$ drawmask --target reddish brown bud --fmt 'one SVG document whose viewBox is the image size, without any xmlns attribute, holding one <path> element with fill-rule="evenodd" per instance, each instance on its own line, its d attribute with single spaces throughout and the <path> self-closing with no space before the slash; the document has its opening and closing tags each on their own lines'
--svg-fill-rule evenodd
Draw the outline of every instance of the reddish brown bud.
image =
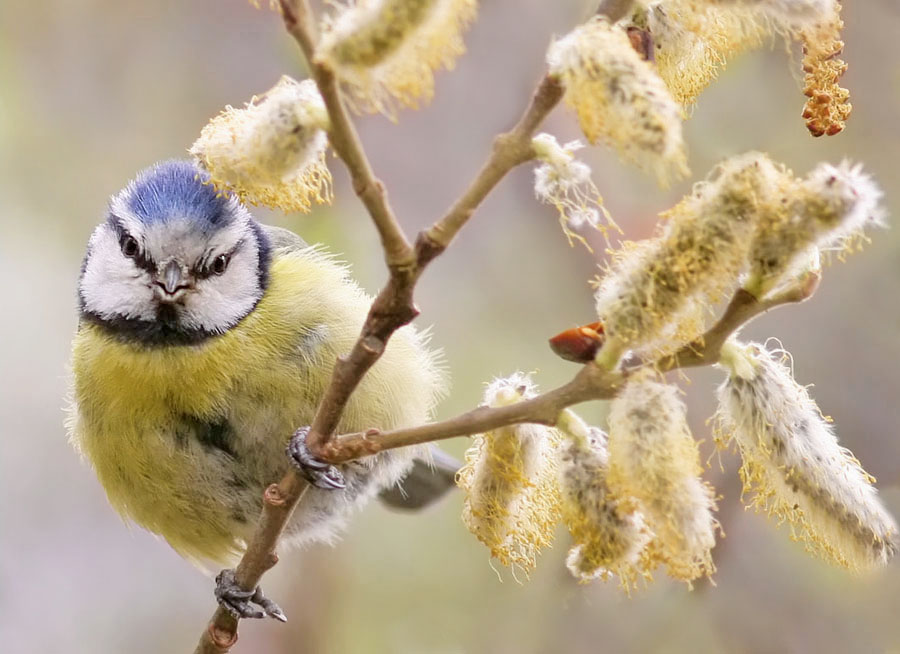
<svg viewBox="0 0 900 654">
<path fill-rule="evenodd" d="M 593 360 L 604 342 L 604 330 L 602 322 L 596 322 L 586 325 L 566 330 L 549 339 L 550 346 L 554 353 L 566 360 L 581 363 L 586 363 Z"/>
</svg>

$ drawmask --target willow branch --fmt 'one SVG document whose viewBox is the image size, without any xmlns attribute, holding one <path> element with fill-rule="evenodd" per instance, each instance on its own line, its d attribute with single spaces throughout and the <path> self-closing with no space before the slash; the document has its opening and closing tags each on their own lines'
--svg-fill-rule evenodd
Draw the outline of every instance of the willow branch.
<svg viewBox="0 0 900 654">
<path fill-rule="evenodd" d="M 338 358 L 331 380 L 314 418 L 307 441 L 311 453 L 321 458 L 328 452 L 345 405 L 361 379 L 383 353 L 392 333 L 415 318 L 418 312 L 413 301 L 413 291 L 420 276 L 431 261 L 443 252 L 488 194 L 512 168 L 534 158 L 531 140 L 535 131 L 562 96 L 562 87 L 554 77 L 546 76 L 541 82 L 528 108 L 511 131 L 497 137 L 489 157 L 464 194 L 434 225 L 419 234 L 414 246 L 410 246 L 387 202 L 384 188 L 374 175 L 343 101 L 334 73 L 314 60 L 315 38 L 311 12 L 307 0 L 280 0 L 284 24 L 306 57 L 330 116 L 329 140 L 332 146 L 347 167 L 357 194 L 362 200 L 378 229 L 390 274 L 388 282 L 374 300 L 359 337 L 349 354 Z M 292 470 L 266 490 L 261 518 L 248 548 L 236 569 L 235 581 L 242 589 L 251 590 L 257 586 L 263 574 L 277 562 L 276 544 L 294 508 L 308 487 L 299 474 Z M 219 606 L 201 639 L 194 654 L 225 654 L 236 643 L 238 620 Z M 560 390 L 564 397 L 579 390 Z M 546 409 L 544 415 L 551 415 L 553 411 Z"/>
<path fill-rule="evenodd" d="M 812 296 L 817 288 L 821 278 L 819 272 L 810 272 L 797 284 L 779 293 L 759 300 L 750 292 L 742 288 L 736 292 L 718 322 L 700 337 L 680 349 L 676 352 L 656 362 L 655 367 L 662 372 L 680 368 L 696 367 L 718 363 L 721 348 L 732 334 L 758 316 L 778 306 L 802 302 Z"/>
<path fill-rule="evenodd" d="M 381 181 L 377 179 L 365 153 L 357 132 L 340 93 L 337 80 L 333 70 L 315 60 L 316 39 L 311 12 L 307 0 L 279 0 L 285 26 L 290 35 L 296 40 L 307 61 L 329 114 L 330 124 L 328 131 L 329 141 L 332 147 L 345 164 L 350 174 L 354 191 L 366 207 L 379 233 L 387 264 L 390 268 L 407 266 L 412 262 L 413 250 L 388 202 L 387 193 Z"/>
<path fill-rule="evenodd" d="M 416 283 L 431 261 L 442 253 L 488 194 L 512 168 L 535 157 L 531 142 L 535 131 L 562 96 L 562 87 L 554 77 L 547 75 L 542 80 L 525 112 L 513 128 L 495 139 L 490 155 L 468 188 L 443 217 L 418 235 L 414 248 L 414 256 L 410 265 L 392 268 L 388 282 L 375 298 L 358 339 L 349 354 L 338 358 L 331 381 L 312 424 L 307 443 L 311 453 L 320 458 L 327 459 L 330 445 L 346 402 L 364 375 L 383 353 L 392 334 L 419 314 L 413 296 Z"/>
<path fill-rule="evenodd" d="M 592 362 L 583 367 L 570 382 L 538 396 L 512 405 L 494 408 L 483 406 L 447 420 L 413 427 L 382 432 L 375 429 L 338 437 L 325 451 L 325 460 L 336 464 L 386 450 L 455 437 L 472 435 L 512 424 L 535 423 L 554 426 L 564 408 L 586 401 L 614 398 L 629 376 L 642 366 L 636 366 L 623 371 L 609 371 Z M 711 365 L 719 361 L 721 348 L 728 338 L 754 318 L 777 306 L 805 301 L 814 293 L 819 281 L 819 274 L 810 274 L 805 280 L 781 293 L 759 300 L 747 290 L 738 289 L 720 318 L 706 333 L 673 354 L 650 365 L 663 373 L 678 368 Z"/>
</svg>

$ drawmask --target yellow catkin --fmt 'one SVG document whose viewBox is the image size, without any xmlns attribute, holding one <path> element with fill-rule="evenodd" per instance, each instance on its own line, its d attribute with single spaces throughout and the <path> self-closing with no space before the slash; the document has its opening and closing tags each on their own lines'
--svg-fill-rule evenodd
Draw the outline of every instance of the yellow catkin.
<svg viewBox="0 0 900 654">
<path fill-rule="evenodd" d="M 462 518 L 469 530 L 491 550 L 491 554 L 503 564 L 528 574 L 535 566 L 538 553 L 552 542 L 554 526 L 559 522 L 558 453 L 560 436 L 558 431 L 541 425 L 523 424 L 499 428 L 473 437 L 473 443 L 466 453 L 465 464 L 457 474 L 457 484 L 467 493 Z M 509 377 L 496 380 L 489 385 L 485 393 L 485 404 L 493 407 L 506 406 L 535 396 L 536 391 L 528 375 L 517 373 Z"/>
<path fill-rule="evenodd" d="M 739 448 L 743 462 L 740 472 L 751 505 L 782 522 L 790 522 L 792 537 L 803 542 L 811 553 L 856 571 L 885 564 L 897 551 L 897 524 L 878 499 L 872 478 L 864 471 L 852 453 L 840 446 L 831 426 L 803 386 L 794 380 L 784 352 L 768 351 L 763 345 L 728 342 L 722 352 L 722 363 L 729 375 L 718 391 L 717 431 L 722 444 L 733 443 Z"/>
<path fill-rule="evenodd" d="M 864 230 L 882 224 L 881 191 L 869 175 L 863 172 L 861 167 L 845 161 L 837 165 L 822 163 L 817 166 L 802 180 L 795 180 L 786 174 L 779 192 L 770 203 L 769 209 L 762 213 L 751 249 L 751 267 L 748 288 L 760 295 L 790 274 L 797 261 L 808 259 L 808 253 L 820 249 L 837 249 L 843 252 L 850 251 L 865 239 Z"/>
<path fill-rule="evenodd" d="M 611 348 L 603 347 L 608 353 L 617 348 L 644 349 L 660 355 L 668 352 L 701 334 L 709 307 L 735 287 L 747 262 L 747 255 L 760 211 L 775 190 L 782 173 L 764 154 L 752 152 L 725 161 L 716 168 L 707 181 L 699 183 L 677 206 L 663 214 L 657 236 L 639 244 L 626 245 L 614 255 L 611 268 L 599 283 L 595 295 L 597 312 L 604 326 Z"/>
<path fill-rule="evenodd" d="M 833 11 L 836 0 L 704 0 L 709 5 L 753 10 L 762 17 L 772 22 L 781 31 L 792 32 L 800 28 L 809 26 L 819 21 Z"/>
<path fill-rule="evenodd" d="M 648 558 L 644 554 L 652 535 L 635 498 L 614 497 L 607 482 L 609 469 L 606 436 L 601 430 L 586 425 L 573 413 L 566 411 L 560 421 L 560 428 L 569 439 L 561 448 L 560 481 L 562 518 L 574 542 L 567 558 L 567 567 L 579 581 L 585 583 L 598 578 L 606 580 L 612 575 L 618 578 L 623 589 L 629 591 L 640 577 L 649 578 Z"/>
<path fill-rule="evenodd" d="M 587 22 L 553 44 L 547 52 L 548 69 L 564 83 L 566 104 L 575 110 L 582 130 L 590 143 L 602 142 L 616 149 L 622 158 L 655 175 L 662 184 L 686 176 L 688 172 L 682 132 L 682 111 L 650 64 L 635 51 L 625 31 L 600 17 Z"/>
<path fill-rule="evenodd" d="M 327 112 L 314 82 L 310 80 L 298 82 L 284 75 L 277 85 L 262 95 L 254 97 L 242 110 L 228 107 L 205 126 L 190 152 L 201 167 L 209 172 L 212 183 L 219 189 L 231 191 L 244 202 L 292 211 L 309 212 L 312 202 L 327 203 L 331 201 L 331 176 L 325 164 L 325 153 L 328 142 L 325 130 L 328 124 Z"/>
<path fill-rule="evenodd" d="M 356 110 L 373 113 L 382 113 L 394 119 L 397 104 L 414 108 L 434 97 L 434 71 L 440 68 L 452 69 L 456 59 L 466 50 L 461 35 L 477 13 L 477 0 L 356 0 L 340 7 L 336 16 L 326 22 L 315 57 L 336 71 L 349 93 L 348 98 Z"/>
<path fill-rule="evenodd" d="M 656 554 L 666 565 L 668 574 L 674 578 L 688 582 L 715 571 L 711 555 L 715 542 L 716 520 L 712 517 L 715 506 L 711 487 L 702 481 L 698 449 L 687 425 L 684 405 L 678 397 L 676 388 L 656 381 L 647 374 L 629 382 L 612 404 L 609 419 L 609 485 L 617 497 L 636 497 L 640 502 L 649 527 L 656 536 L 652 546 Z"/>
<path fill-rule="evenodd" d="M 690 105 L 726 65 L 731 58 L 742 52 L 760 46 L 771 31 L 768 23 L 756 12 L 742 5 L 723 7 L 712 5 L 702 0 L 668 0 L 656 4 L 648 11 L 647 22 L 654 41 L 657 70 L 674 97 L 683 104 Z"/>
<path fill-rule="evenodd" d="M 834 2 L 832 10 L 822 20 L 801 30 L 800 37 L 803 47 L 803 69 L 805 76 L 804 93 L 808 98 L 802 113 L 808 130 L 813 136 L 832 135 L 839 133 L 843 130 L 852 108 L 849 98 L 849 91 L 839 85 L 839 80 L 847 69 L 847 64 L 838 57 L 842 52 L 844 44 L 840 37 L 843 24 L 840 14 L 841 2 Z"/>
</svg>

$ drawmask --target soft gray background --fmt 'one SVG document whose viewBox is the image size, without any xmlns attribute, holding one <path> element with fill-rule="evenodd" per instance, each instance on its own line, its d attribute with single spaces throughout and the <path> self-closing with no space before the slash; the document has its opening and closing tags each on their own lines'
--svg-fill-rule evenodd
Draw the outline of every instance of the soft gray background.
<svg viewBox="0 0 900 654">
<path fill-rule="evenodd" d="M 272 12 L 254 10 L 243 0 L 168 0 L 134 3 L 51 0 L 0 4 L 0 281 L 3 297 L 0 336 L 0 650 L 13 653 L 190 652 L 213 607 L 211 583 L 144 530 L 126 528 L 108 505 L 93 475 L 68 446 L 62 422 L 69 343 L 76 321 L 74 288 L 83 247 L 92 226 L 102 218 L 107 196 L 153 160 L 182 155 L 211 115 L 271 86 L 284 71 L 302 77 L 296 50 Z M 716 587 L 703 584 L 694 591 L 663 579 L 628 600 L 612 585 L 577 586 L 561 565 L 568 545 L 563 533 L 530 582 L 519 585 L 506 571 L 501 584 L 484 548 L 461 526 L 459 495 L 421 517 L 398 516 L 375 506 L 358 517 L 341 546 L 288 554 L 264 584 L 292 618 L 290 624 L 244 624 L 239 652 L 511 653 L 550 652 L 900 652 L 900 567 L 859 579 L 807 558 L 786 532 L 740 506 L 735 459 L 727 454 L 707 472 L 722 496 L 720 517 L 727 535 L 716 549 Z M 454 392 L 439 410 L 444 418 L 477 404 L 484 380 L 518 369 L 533 370 L 544 389 L 565 381 L 576 369 L 550 354 L 545 339 L 562 329 L 593 320 L 588 278 L 596 274 L 595 258 L 561 238 L 553 211 L 534 203 L 529 169 L 515 172 L 486 202 L 454 247 L 427 272 L 418 295 L 423 324 L 431 324 L 454 377 Z M 486 0 L 455 73 L 439 75 L 436 101 L 423 112 L 403 112 L 398 126 L 376 116 L 359 120 L 361 134 L 403 224 L 412 231 L 434 220 L 463 188 L 486 153 L 490 137 L 516 118 L 540 73 L 549 37 L 566 32 L 591 9 L 585 2 Z M 894 215 L 900 207 L 900 65 L 897 54 L 900 10 L 893 0 L 846 3 L 846 56 L 855 110 L 846 133 L 832 139 L 810 139 L 799 117 L 803 99 L 781 44 L 740 58 L 702 97 L 686 128 L 695 178 L 722 157 L 753 148 L 767 151 L 802 174 L 818 160 L 862 159 L 884 187 Z M 777 335 L 795 356 L 796 374 L 838 424 L 842 440 L 878 479 L 886 502 L 900 515 L 900 368 L 900 239 L 897 228 L 876 234 L 866 252 L 830 269 L 813 301 L 766 316 L 746 330 L 756 339 Z M 344 253 L 362 284 L 374 292 L 385 278 L 373 231 L 335 161 L 335 207 L 306 216 L 259 214 Z M 585 152 L 609 207 L 631 238 L 648 234 L 656 216 L 689 188 L 687 181 L 666 192 L 600 147 Z M 716 371 L 698 371 L 686 385 L 691 419 L 707 455 Z M 545 126 L 563 139 L 577 135 L 571 114 L 559 109 Z M 585 407 L 586 416 L 600 420 L 604 406 Z M 466 443 L 457 439 L 446 447 L 460 454 Z"/>
</svg>

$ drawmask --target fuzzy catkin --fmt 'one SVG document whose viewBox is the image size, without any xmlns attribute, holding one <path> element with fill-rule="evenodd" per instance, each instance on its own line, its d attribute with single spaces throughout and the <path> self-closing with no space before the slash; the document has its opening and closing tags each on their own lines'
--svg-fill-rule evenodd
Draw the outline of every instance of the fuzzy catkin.
<svg viewBox="0 0 900 654">
<path fill-rule="evenodd" d="M 490 549 L 493 556 L 506 566 L 512 566 L 527 573 L 535 567 L 537 553 L 552 542 L 554 528 L 559 519 L 558 456 L 560 437 L 556 430 L 542 425 L 522 424 L 503 427 L 473 437 L 473 445 L 466 451 L 465 464 L 457 475 L 457 484 L 467 493 L 462 518 L 469 530 Z M 493 407 L 504 406 L 536 396 L 535 387 L 527 375 L 518 372 L 510 377 L 496 380 L 489 385 L 485 393 L 485 404 Z"/>
<path fill-rule="evenodd" d="M 832 428 L 804 387 L 794 380 L 783 354 L 754 343 L 746 345 L 730 342 L 723 348 L 722 363 L 729 375 L 718 391 L 717 428 L 723 440 L 737 445 L 743 461 L 741 475 L 745 490 L 751 497 L 751 505 L 792 526 L 792 535 L 800 539 L 813 554 L 852 569 L 864 569 L 883 564 L 897 551 L 897 525 L 878 499 L 872 479 L 848 450 L 840 446 Z"/>
<path fill-rule="evenodd" d="M 655 56 L 658 73 L 676 100 L 685 105 L 690 105 L 727 64 L 728 60 L 742 52 L 760 46 L 769 32 L 767 24 L 759 15 L 743 6 L 727 7 L 712 6 L 702 0 L 667 0 L 653 4 L 648 10 L 647 22 L 655 44 Z"/>
<path fill-rule="evenodd" d="M 654 174 L 662 184 L 688 174 L 682 131 L 682 111 L 650 64 L 642 59 L 632 46 L 625 32 L 602 18 L 594 18 L 553 43 L 546 54 L 550 72 L 559 77 L 565 88 L 564 102 L 576 111 L 581 128 L 588 140 L 593 144 L 601 141 L 615 148 L 622 159 Z"/>
<path fill-rule="evenodd" d="M 781 192 L 762 215 L 751 249 L 751 278 L 758 280 L 762 289 L 772 287 L 810 248 L 847 250 L 863 240 L 865 229 L 882 224 L 881 191 L 872 179 L 862 171 L 861 166 L 844 161 L 838 165 L 823 163 L 818 165 L 802 180 L 783 184 Z"/>
<path fill-rule="evenodd" d="M 782 31 L 792 31 L 806 26 L 810 26 L 824 19 L 828 18 L 833 11 L 837 0 L 706 0 L 708 5 L 754 10 L 763 18 L 772 22 L 776 28 Z"/>
<path fill-rule="evenodd" d="M 652 350 L 656 354 L 668 353 L 701 334 L 707 309 L 734 287 L 747 264 L 748 251 L 760 214 L 766 207 L 767 199 L 775 193 L 783 172 L 761 153 L 751 152 L 722 162 L 708 181 L 695 185 L 693 192 L 672 209 L 662 215 L 661 233 L 653 239 L 625 247 L 614 255 L 612 267 L 601 280 L 595 293 L 596 309 L 610 340 L 628 348 Z"/>
<path fill-rule="evenodd" d="M 228 107 L 205 126 L 190 151 L 198 165 L 209 172 L 211 181 L 218 189 L 231 191 L 244 202 L 292 211 L 309 212 L 312 202 L 325 203 L 331 201 L 331 176 L 325 164 L 325 152 L 328 142 L 325 130 L 328 125 L 327 111 L 313 80 L 297 81 L 284 75 L 275 86 L 264 94 L 255 97 L 242 109 Z"/>
<path fill-rule="evenodd" d="M 649 527 L 656 536 L 653 544 L 654 554 L 666 564 L 667 571 L 672 577 L 689 582 L 703 575 L 711 575 L 715 570 L 711 555 L 715 542 L 716 522 L 712 513 L 715 508 L 712 488 L 701 480 L 698 448 L 687 425 L 684 405 L 677 396 L 677 389 L 644 375 L 630 381 L 612 404 L 609 419 L 609 483 L 617 497 L 634 497 L 639 500 Z"/>
<path fill-rule="evenodd" d="M 646 559 L 641 556 L 652 537 L 635 498 L 614 497 L 607 482 L 609 467 L 605 433 L 598 429 L 580 425 L 579 433 L 570 435 L 569 441 L 561 449 L 560 478 L 561 506 L 562 518 L 572 537 L 573 545 L 567 558 L 567 567 L 579 581 L 585 582 L 614 575 L 618 577 L 623 588 L 627 590 L 634 586 L 638 576 L 649 576 Z"/>
<path fill-rule="evenodd" d="M 477 0 L 355 0 L 339 8 L 337 14 L 324 25 L 322 38 L 316 52 L 316 58 L 336 71 L 348 91 L 348 99 L 354 108 L 364 112 L 383 113 L 394 119 L 397 104 L 417 109 L 420 101 L 429 102 L 434 92 L 434 71 L 440 68 L 451 69 L 455 61 L 465 50 L 461 34 L 474 18 L 477 10 Z"/>
</svg>

